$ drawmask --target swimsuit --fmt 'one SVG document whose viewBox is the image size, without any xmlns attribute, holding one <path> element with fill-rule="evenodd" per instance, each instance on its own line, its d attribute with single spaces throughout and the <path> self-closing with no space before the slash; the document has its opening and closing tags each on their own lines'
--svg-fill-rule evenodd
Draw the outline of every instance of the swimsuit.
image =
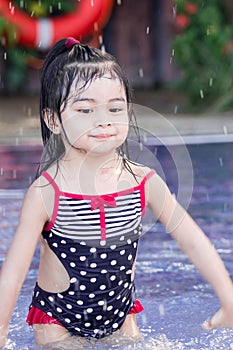
<svg viewBox="0 0 233 350">
<path fill-rule="evenodd" d="M 51 221 L 44 228 L 42 234 L 45 241 L 63 265 L 69 275 L 70 283 L 68 289 L 59 293 L 52 293 L 44 290 L 36 283 L 27 321 L 29 324 L 40 323 L 56 323 L 62 325 L 73 335 L 100 338 L 110 334 L 120 328 L 124 322 L 127 314 L 134 312 L 132 308 L 139 304 L 139 308 L 143 309 L 136 298 L 134 281 L 130 280 L 136 256 L 139 238 L 142 233 L 141 219 L 145 212 L 145 182 L 156 172 L 151 170 L 143 179 L 139 185 L 129 189 L 111 194 L 101 195 L 82 195 L 62 192 L 47 171 L 42 174 L 53 186 L 55 193 L 55 202 Z M 33 314 L 39 309 L 48 320 L 39 322 L 33 321 Z"/>
</svg>

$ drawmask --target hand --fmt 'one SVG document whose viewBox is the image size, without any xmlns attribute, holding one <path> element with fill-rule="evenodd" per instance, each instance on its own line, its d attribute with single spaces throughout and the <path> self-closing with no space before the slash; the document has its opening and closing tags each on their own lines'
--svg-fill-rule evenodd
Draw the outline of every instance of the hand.
<svg viewBox="0 0 233 350">
<path fill-rule="evenodd" d="M 226 310 L 222 308 L 220 308 L 210 320 L 204 322 L 202 326 L 204 330 L 212 330 L 218 328 L 233 328 L 233 312 L 232 307 L 230 310 Z"/>
</svg>

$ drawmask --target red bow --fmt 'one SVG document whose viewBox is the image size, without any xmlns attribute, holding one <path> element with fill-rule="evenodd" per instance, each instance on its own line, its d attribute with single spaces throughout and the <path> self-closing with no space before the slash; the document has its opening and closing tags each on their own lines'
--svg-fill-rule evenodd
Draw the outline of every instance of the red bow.
<svg viewBox="0 0 233 350">
<path fill-rule="evenodd" d="M 116 207 L 116 201 L 114 195 L 100 195 L 102 196 L 95 197 L 91 199 L 91 210 L 95 210 L 95 209 L 99 208 L 105 204 L 105 205 L 113 207 Z"/>
</svg>

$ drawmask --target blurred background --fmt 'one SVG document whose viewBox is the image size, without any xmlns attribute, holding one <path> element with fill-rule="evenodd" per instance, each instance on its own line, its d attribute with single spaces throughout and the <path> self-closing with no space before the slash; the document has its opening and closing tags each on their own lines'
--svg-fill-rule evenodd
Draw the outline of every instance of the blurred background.
<svg viewBox="0 0 233 350">
<path fill-rule="evenodd" d="M 179 106 L 179 112 L 228 111 L 233 108 L 233 0 L 145 0 L 141 1 L 127 0 L 81 0 L 77 1 L 49 0 L 22 0 L 10 1 L 0 0 L 0 88 L 1 102 L 4 98 L 15 97 L 38 97 L 40 70 L 44 58 L 54 40 L 69 35 L 77 37 L 83 42 L 103 49 L 115 55 L 125 70 L 134 89 L 136 98 L 138 103 L 144 103 L 145 99 L 154 108 L 158 110 L 172 113 Z M 70 16 L 74 16 L 74 22 L 70 21 Z"/>
</svg>

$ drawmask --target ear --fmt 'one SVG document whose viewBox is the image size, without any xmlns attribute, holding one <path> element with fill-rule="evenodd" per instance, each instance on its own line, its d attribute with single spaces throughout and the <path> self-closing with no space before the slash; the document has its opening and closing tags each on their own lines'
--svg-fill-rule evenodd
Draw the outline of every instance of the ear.
<svg viewBox="0 0 233 350">
<path fill-rule="evenodd" d="M 43 108 L 43 118 L 46 125 L 50 131 L 52 131 L 53 134 L 60 134 L 61 129 L 60 124 L 60 122 L 58 118 L 57 114 L 53 113 L 49 108 L 45 108 L 44 110 Z"/>
</svg>

